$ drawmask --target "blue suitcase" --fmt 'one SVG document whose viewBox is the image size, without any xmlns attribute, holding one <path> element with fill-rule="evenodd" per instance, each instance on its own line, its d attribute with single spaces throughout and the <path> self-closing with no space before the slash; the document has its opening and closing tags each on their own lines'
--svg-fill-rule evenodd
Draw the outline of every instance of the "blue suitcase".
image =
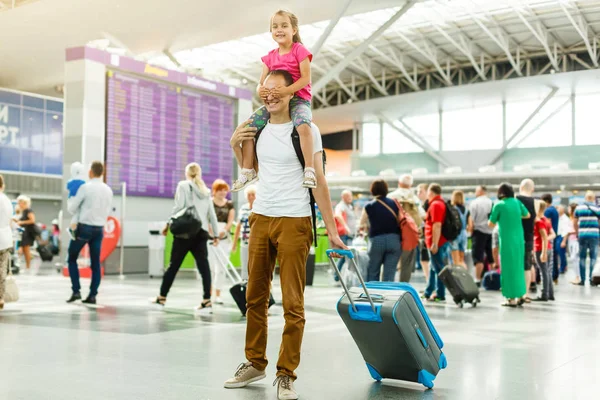
<svg viewBox="0 0 600 400">
<path fill-rule="evenodd" d="M 443 343 L 427 314 L 416 290 L 410 284 L 390 282 L 371 282 L 365 283 L 356 264 L 353 252 L 344 250 L 326 250 L 334 270 L 339 274 L 336 264 L 331 257 L 332 252 L 348 257 L 358 276 L 362 287 L 349 289 L 341 279 L 345 293 L 338 302 L 337 310 L 360 350 L 373 379 L 380 381 L 385 378 L 421 383 L 428 388 L 435 386 L 433 382 L 440 370 L 447 367 L 447 359 L 442 351 Z"/>
</svg>

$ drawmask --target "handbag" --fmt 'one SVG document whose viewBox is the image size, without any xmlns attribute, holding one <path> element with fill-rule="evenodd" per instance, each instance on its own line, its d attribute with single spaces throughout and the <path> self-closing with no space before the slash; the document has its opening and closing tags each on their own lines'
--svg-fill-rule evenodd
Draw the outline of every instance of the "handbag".
<svg viewBox="0 0 600 400">
<path fill-rule="evenodd" d="M 170 221 L 170 231 L 175 237 L 186 238 L 192 237 L 198 234 L 202 227 L 201 220 L 193 203 L 190 207 L 185 207 L 180 211 L 174 215 L 172 217 Z M 190 184 L 190 190 L 193 194 L 193 189 Z"/>
<path fill-rule="evenodd" d="M 5 285 L 4 302 L 7 303 L 15 302 L 19 300 L 19 290 L 15 280 L 13 276 L 12 269 L 10 266 L 8 269 L 8 276 L 5 281 Z"/>
<path fill-rule="evenodd" d="M 410 251 L 415 249 L 419 244 L 419 230 L 415 222 L 411 216 L 407 214 L 399 202 L 395 199 L 393 199 L 398 208 L 399 212 L 398 214 L 384 202 L 379 199 L 376 200 L 386 207 L 394 216 L 398 223 L 401 233 L 402 243 L 402 251 Z"/>
</svg>

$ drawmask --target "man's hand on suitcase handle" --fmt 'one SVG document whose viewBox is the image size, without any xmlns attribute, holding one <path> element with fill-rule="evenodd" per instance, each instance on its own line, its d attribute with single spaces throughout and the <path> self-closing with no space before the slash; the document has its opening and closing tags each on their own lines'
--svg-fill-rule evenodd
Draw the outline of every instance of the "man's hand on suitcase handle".
<svg viewBox="0 0 600 400">
<path fill-rule="evenodd" d="M 337 233 L 329 235 L 330 248 L 334 250 L 336 249 L 349 250 L 349 249 L 341 239 Z M 338 254 L 338 253 L 332 252 L 331 255 L 334 258 L 341 258 L 344 257 Z"/>
<path fill-rule="evenodd" d="M 211 244 L 215 247 L 217 247 L 219 244 L 219 238 L 216 237 L 212 238 L 212 239 L 210 243 Z"/>
</svg>

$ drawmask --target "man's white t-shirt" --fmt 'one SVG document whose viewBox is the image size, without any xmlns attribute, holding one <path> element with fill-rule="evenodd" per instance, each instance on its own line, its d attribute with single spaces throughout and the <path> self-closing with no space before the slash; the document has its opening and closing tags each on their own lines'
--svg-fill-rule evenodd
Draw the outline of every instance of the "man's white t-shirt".
<svg viewBox="0 0 600 400">
<path fill-rule="evenodd" d="M 274 124 L 268 123 L 263 130 L 257 143 L 258 173 L 258 179 L 256 199 L 253 206 L 253 213 L 269 217 L 304 217 L 311 216 L 309 190 L 303 187 L 304 172 L 293 146 L 291 136 L 293 129 L 293 122 L 282 124 Z M 315 154 L 323 150 L 320 131 L 316 125 L 312 123 L 313 149 Z"/>
</svg>

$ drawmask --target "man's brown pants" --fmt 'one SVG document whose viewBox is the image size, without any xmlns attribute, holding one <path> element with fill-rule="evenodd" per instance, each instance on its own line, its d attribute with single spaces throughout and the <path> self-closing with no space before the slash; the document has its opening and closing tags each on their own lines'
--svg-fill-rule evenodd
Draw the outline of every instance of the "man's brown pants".
<svg viewBox="0 0 600 400">
<path fill-rule="evenodd" d="M 304 292 L 306 277 L 306 262 L 312 241 L 312 223 L 310 217 L 268 217 L 252 213 L 249 219 L 251 230 L 249 244 L 249 258 L 248 262 L 249 276 L 246 295 L 247 303 L 246 358 L 258 370 L 265 370 L 268 364 L 266 353 L 268 326 L 268 305 L 275 262 L 279 263 L 285 323 L 277 366 L 277 376 L 286 375 L 296 379 L 295 370 L 299 364 L 305 322 L 304 313 Z"/>
</svg>

